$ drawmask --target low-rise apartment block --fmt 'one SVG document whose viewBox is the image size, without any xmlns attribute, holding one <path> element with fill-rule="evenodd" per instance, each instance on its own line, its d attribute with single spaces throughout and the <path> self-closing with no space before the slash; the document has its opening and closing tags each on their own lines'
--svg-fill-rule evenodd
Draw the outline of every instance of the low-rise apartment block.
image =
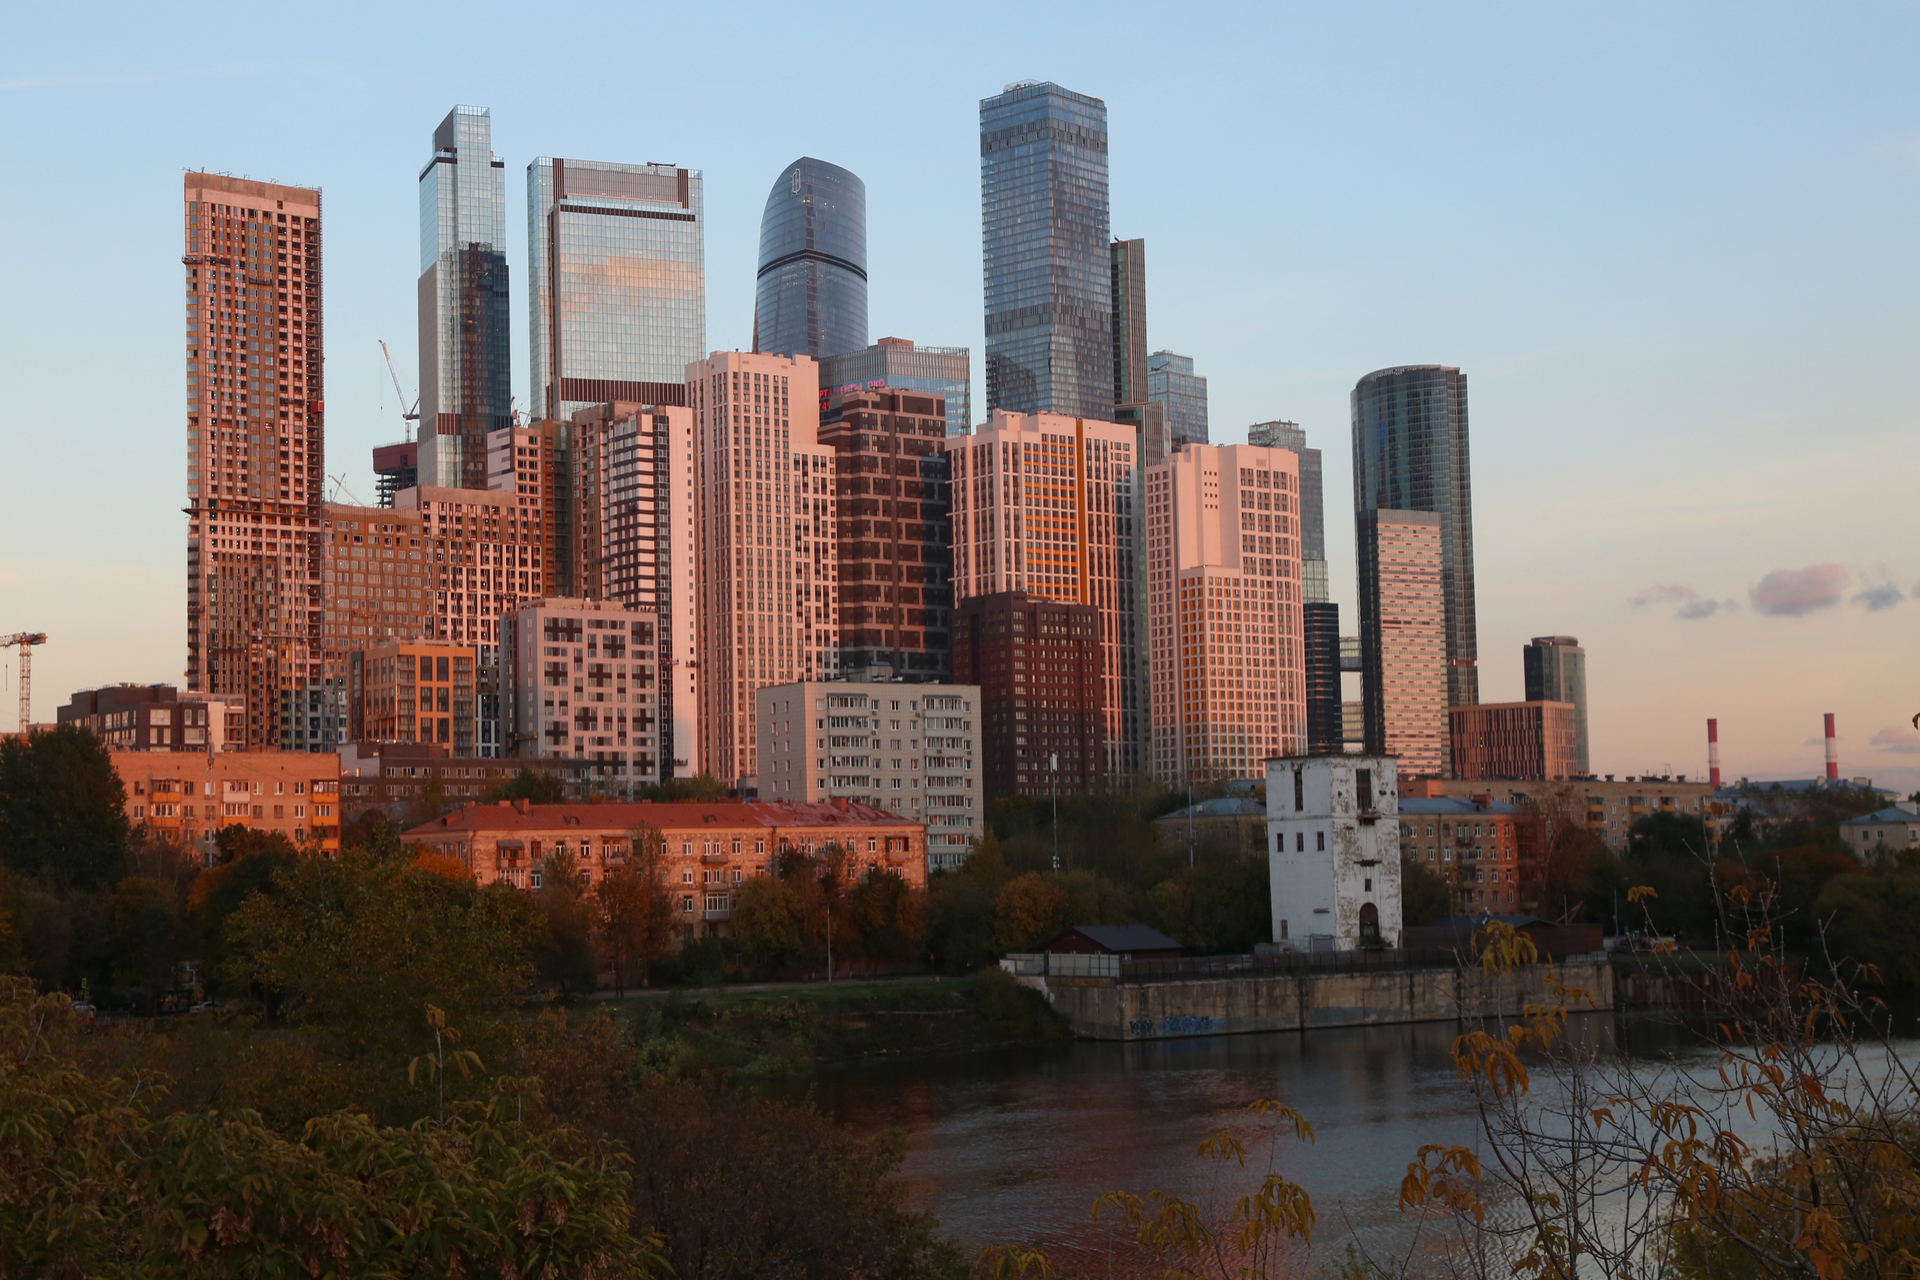
<svg viewBox="0 0 1920 1280">
<path fill-rule="evenodd" d="M 1583 778 L 1560 780 L 1488 780 L 1401 778 L 1401 797 L 1470 797 L 1483 795 L 1544 814 L 1548 822 L 1582 823 L 1616 853 L 1626 852 L 1632 823 L 1653 814 L 1668 813 L 1702 818 L 1711 839 L 1733 818 L 1734 805 L 1715 799 L 1713 785 L 1705 779 L 1690 780 L 1683 775 L 1675 777 Z"/>
<path fill-rule="evenodd" d="M 761 797 L 774 801 L 817 802 L 845 799 L 925 822 L 928 858 L 933 867 L 955 867 L 964 862 L 973 840 L 983 831 L 985 799 L 979 772 L 981 739 L 980 690 L 974 686 L 888 682 L 805 682 L 764 688 L 756 692 Z"/>
<path fill-rule="evenodd" d="M 297 845 L 337 855 L 340 845 L 340 757 L 334 754 L 291 752 L 227 752 L 223 753 L 112 751 L 113 766 L 125 788 L 128 817 L 137 828 L 194 849 L 210 862 L 215 852 L 214 835 L 224 827 L 235 825 L 282 834 Z"/>
<path fill-rule="evenodd" d="M 436 789 L 442 804 L 455 807 L 479 802 L 490 788 L 512 781 L 523 769 L 559 780 L 564 798 L 586 801 L 594 792 L 593 764 L 589 761 L 557 758 L 479 758 L 450 756 L 444 747 L 410 742 L 364 742 L 345 745 L 341 752 L 341 802 L 345 820 L 351 822 L 376 809 L 398 823 L 410 820 Z"/>
<path fill-rule="evenodd" d="M 476 682 L 477 649 L 471 646 L 417 640 L 391 642 L 351 653 L 348 659 L 347 695 L 350 741 L 357 742 L 436 743 L 459 756 L 474 756 L 478 740 Z"/>
<path fill-rule="evenodd" d="M 1544 867 L 1544 820 L 1539 811 L 1496 799 L 1485 792 L 1467 797 L 1403 797 L 1399 804 L 1401 848 L 1408 858 L 1422 862 L 1450 885 L 1450 914 L 1470 914 L 1483 907 L 1496 913 L 1537 910 Z"/>
</svg>

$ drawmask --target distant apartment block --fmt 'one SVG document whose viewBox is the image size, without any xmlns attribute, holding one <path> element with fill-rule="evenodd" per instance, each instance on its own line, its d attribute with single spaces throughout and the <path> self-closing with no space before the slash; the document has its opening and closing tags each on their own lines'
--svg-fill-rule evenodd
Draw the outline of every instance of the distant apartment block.
<svg viewBox="0 0 1920 1280">
<path fill-rule="evenodd" d="M 478 755 L 477 648 L 444 642 L 410 640 L 390 641 L 350 653 L 347 666 L 348 741 L 355 742 L 436 744 L 463 758 Z"/>
<path fill-rule="evenodd" d="M 657 616 L 612 601 L 550 598 L 522 603 L 501 619 L 500 661 L 503 713 L 502 737 L 512 756 L 589 761 L 595 782 L 614 794 L 660 781 L 659 662 Z"/>
<path fill-rule="evenodd" d="M 56 709 L 56 724 L 74 724 L 92 731 L 112 751 L 215 752 L 245 749 L 245 708 L 237 699 L 189 694 L 184 699 L 172 684 L 118 684 L 74 693 L 67 704 Z"/>
<path fill-rule="evenodd" d="M 842 799 L 905 815 L 926 823 L 928 858 L 931 866 L 959 866 L 984 827 L 985 792 L 981 777 L 981 692 L 978 687 L 886 681 L 801 682 L 757 691 L 761 799 L 786 802 L 815 802 Z"/>
<path fill-rule="evenodd" d="M 1581 775 L 1578 758 L 1578 708 L 1569 702 L 1529 701 L 1516 703 L 1485 703 L 1448 709 L 1452 777 L 1463 779 L 1564 779 Z"/>
<path fill-rule="evenodd" d="M 391 508 L 398 491 L 418 486 L 418 443 L 413 440 L 374 447 L 372 454 L 372 466 L 376 479 L 376 505 L 383 508 Z"/>
<path fill-rule="evenodd" d="M 1571 704 L 1575 710 L 1575 745 L 1573 773 L 1584 774 L 1591 771 L 1590 742 L 1588 724 L 1585 655 L 1576 638 L 1568 636 L 1534 637 L 1523 651 L 1524 691 L 1528 702 L 1559 702 Z"/>
<path fill-rule="evenodd" d="M 415 817 L 435 782 L 445 804 L 455 807 L 478 802 L 493 787 L 509 783 L 523 770 L 558 780 L 567 800 L 583 800 L 598 789 L 591 762 L 561 758 L 485 758 L 452 756 L 447 749 L 422 743 L 363 742 L 346 745 L 341 752 L 341 799 L 344 820 L 351 822 L 375 810 L 400 823 Z"/>
<path fill-rule="evenodd" d="M 1714 839 L 1734 814 L 1732 805 L 1714 798 L 1714 786 L 1704 778 L 1673 777 L 1579 778 L 1564 780 L 1478 780 L 1401 777 L 1400 790 L 1403 797 L 1470 797 L 1481 795 L 1547 814 L 1552 820 L 1583 824 L 1617 854 L 1627 851 L 1632 823 L 1654 814 L 1673 814 L 1701 818 Z"/>
<path fill-rule="evenodd" d="M 1361 513 L 1359 550 L 1362 672 L 1366 754 L 1397 756 L 1399 776 L 1445 776 L 1448 772 L 1448 681 L 1445 596 L 1442 584 L 1441 518 L 1435 512 L 1372 510 Z"/>
<path fill-rule="evenodd" d="M 957 681 L 980 689 L 983 784 L 987 798 L 1092 792 L 1106 772 L 1110 756 L 1104 740 L 1106 722 L 1102 665 L 1107 648 L 1100 640 L 1104 618 L 1096 606 L 1052 600 L 1024 592 L 1000 592 L 964 599 L 956 610 L 954 660 Z"/>
<path fill-rule="evenodd" d="M 334 854 L 339 852 L 339 756 L 325 753 L 261 752 L 111 752 L 113 767 L 126 790 L 127 815 L 135 827 L 193 849 L 211 866 L 215 853 L 214 835 L 228 825 L 281 834 L 295 844 Z"/>
</svg>

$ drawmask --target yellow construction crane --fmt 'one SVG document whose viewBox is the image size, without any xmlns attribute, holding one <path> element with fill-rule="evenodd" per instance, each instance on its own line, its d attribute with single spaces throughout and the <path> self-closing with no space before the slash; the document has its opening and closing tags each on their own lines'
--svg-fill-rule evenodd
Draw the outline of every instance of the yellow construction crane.
<svg viewBox="0 0 1920 1280">
<path fill-rule="evenodd" d="M 19 729 L 23 736 L 29 732 L 31 724 L 30 667 L 31 647 L 47 643 L 46 633 L 27 633 L 23 632 L 0 638 L 0 647 L 18 647 L 20 651 L 19 700 Z"/>
<path fill-rule="evenodd" d="M 383 340 L 378 340 L 381 347 L 401 406 L 401 415 L 404 423 L 414 423 L 419 420 L 417 396 L 411 410 L 405 408 L 406 398 L 397 377 L 387 345 Z M 412 440 L 412 432 L 409 428 L 406 432 L 407 439 Z"/>
</svg>

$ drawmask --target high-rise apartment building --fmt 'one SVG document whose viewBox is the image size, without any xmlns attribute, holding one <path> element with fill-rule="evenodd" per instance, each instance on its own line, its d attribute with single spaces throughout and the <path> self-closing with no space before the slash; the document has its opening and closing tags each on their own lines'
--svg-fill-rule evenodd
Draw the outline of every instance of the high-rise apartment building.
<svg viewBox="0 0 1920 1280">
<path fill-rule="evenodd" d="M 753 786 L 756 775 L 755 691 L 766 686 L 823 679 L 833 671 L 838 638 L 837 553 L 833 450 L 819 442 L 818 368 L 809 357 L 718 352 L 688 367 L 685 376 L 694 423 L 695 553 L 698 574 L 692 599 L 698 622 L 700 769 L 730 785 Z"/>
<path fill-rule="evenodd" d="M 421 274 L 418 283 L 420 387 L 419 415 L 420 477 L 428 487 L 485 489 L 485 452 L 487 433 L 510 425 L 510 333 L 504 176 L 504 163 L 492 152 L 490 115 L 486 108 L 456 106 L 434 132 L 432 157 L 420 173 Z"/>
<path fill-rule="evenodd" d="M 347 665 L 348 742 L 435 744 L 462 758 L 478 758 L 477 650 L 473 647 L 421 640 L 395 640 L 350 653 Z"/>
<path fill-rule="evenodd" d="M 1569 702 L 1529 700 L 1517 703 L 1485 703 L 1449 709 L 1450 777 L 1462 779 L 1558 780 L 1584 773 L 1577 759 L 1577 709 Z"/>
<path fill-rule="evenodd" d="M 1248 442 L 1253 445 L 1290 449 L 1300 458 L 1302 571 L 1305 601 L 1310 604 L 1330 601 L 1330 586 L 1327 571 L 1324 514 L 1322 452 L 1306 446 L 1306 432 L 1296 423 L 1276 420 L 1252 425 L 1248 429 Z"/>
<path fill-rule="evenodd" d="M 1025 414 L 996 409 L 987 425 L 972 437 L 950 440 L 954 587 L 956 600 L 1020 590 L 1039 598 L 1095 606 L 1100 614 L 1102 736 L 1108 773 L 1119 774 L 1146 769 L 1144 643 L 1136 524 L 1141 476 L 1134 429 L 1112 422 L 1047 413 Z"/>
<path fill-rule="evenodd" d="M 762 216 L 753 343 L 755 352 L 823 358 L 862 350 L 868 347 L 866 195 L 863 181 L 847 169 L 810 157 L 802 157 L 786 168 L 771 189 Z"/>
<path fill-rule="evenodd" d="M 1098 606 L 1044 598 L 1024 591 L 1004 591 L 962 599 L 956 611 L 954 661 L 957 682 L 980 688 L 983 787 L 988 800 L 1015 795 L 1083 794 L 1093 791 L 1109 769 L 1103 687 L 1104 619 Z"/>
<path fill-rule="evenodd" d="M 1388 368 L 1368 374 L 1358 382 L 1351 396 L 1355 504 L 1363 541 L 1366 515 L 1376 510 L 1433 512 L 1440 517 L 1448 690 L 1447 706 L 1478 703 L 1476 618 L 1466 377 L 1458 368 L 1430 365 Z M 1363 576 L 1362 620 L 1368 610 Z"/>
<path fill-rule="evenodd" d="M 970 351 L 965 347 L 925 347 L 897 337 L 886 337 L 866 349 L 827 357 L 819 362 L 823 412 L 831 395 L 883 388 L 928 392 L 943 397 L 946 407 L 946 432 L 953 437 L 972 433 Z"/>
<path fill-rule="evenodd" d="M 1344 751 L 1340 652 L 1339 605 L 1330 601 L 1308 601 L 1303 606 L 1303 650 L 1308 754 L 1338 754 Z M 1303 580 L 1306 565 L 1303 559 Z"/>
<path fill-rule="evenodd" d="M 1195 374 L 1192 358 L 1162 350 L 1148 356 L 1148 399 L 1163 406 L 1170 447 L 1177 450 L 1189 444 L 1208 444 L 1207 379 Z"/>
<path fill-rule="evenodd" d="M 1300 568 L 1298 457 L 1290 451 L 1243 445 L 1216 447 L 1194 442 L 1145 472 L 1145 510 L 1150 636 L 1152 771 L 1166 782 L 1250 775 L 1269 757 L 1302 754 L 1308 745 Z"/>
<path fill-rule="evenodd" d="M 1376 509 L 1360 513 L 1358 545 L 1362 675 L 1366 754 L 1398 756 L 1400 777 L 1448 775 L 1448 677 L 1442 516 L 1434 512 Z"/>
<path fill-rule="evenodd" d="M 1579 774 L 1591 773 L 1584 652 L 1576 637 L 1564 636 L 1534 637 L 1523 651 L 1525 697 L 1528 702 L 1548 701 L 1572 704 L 1575 741 L 1572 771 Z"/>
<path fill-rule="evenodd" d="M 684 404 L 684 370 L 705 353 L 703 173 L 670 165 L 632 164 L 539 157 L 527 169 L 530 373 L 534 418 L 564 420 L 579 409 L 602 403 Z"/>
<path fill-rule="evenodd" d="M 321 192 L 202 173 L 189 173 L 184 182 L 187 426 L 187 678 L 190 691 L 245 701 L 244 746 L 257 750 L 287 744 L 295 726 L 282 722 L 291 696 L 322 678 L 320 553 L 324 470 Z"/>
<path fill-rule="evenodd" d="M 968 686 L 887 682 L 833 681 L 772 686 L 756 692 L 762 800 L 789 803 L 818 803 L 843 799 L 904 815 L 927 824 L 929 866 L 957 867 L 965 861 L 972 842 L 984 829 L 985 794 L 979 775 L 981 738 L 980 689 Z"/>
<path fill-rule="evenodd" d="M 980 117 L 988 408 L 1106 420 L 1112 415 L 1112 307 L 1107 124 L 1105 102 L 1052 84 L 1027 81 L 1009 85 L 1001 95 L 981 100 Z"/>
<path fill-rule="evenodd" d="M 504 736 L 511 755 L 587 761 L 598 786 L 618 795 L 659 781 L 659 668 L 657 616 L 613 601 L 548 598 L 523 601 L 500 619 L 500 669 Z"/>
<path fill-rule="evenodd" d="M 821 444 L 834 450 L 839 602 L 839 670 L 842 676 L 886 666 L 894 678 L 939 682 L 949 678 L 953 597 L 949 529 L 949 458 L 941 447 L 947 436 L 941 397 L 883 389 L 833 395 L 818 428 Z"/>
</svg>

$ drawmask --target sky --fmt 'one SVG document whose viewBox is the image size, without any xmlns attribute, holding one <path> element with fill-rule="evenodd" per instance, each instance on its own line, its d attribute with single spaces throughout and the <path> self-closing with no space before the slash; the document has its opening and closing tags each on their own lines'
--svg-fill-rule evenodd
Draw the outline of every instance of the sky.
<svg viewBox="0 0 1920 1280">
<path fill-rule="evenodd" d="M 1587 651 L 1594 769 L 1605 774 L 1705 773 L 1705 718 L 1718 717 L 1725 773 L 1762 779 L 1818 775 L 1822 713 L 1838 715 L 1842 775 L 1920 788 L 1920 558 L 1914 540 L 1920 86 L 1911 72 L 1920 8 L 1909 4 L 975 4 L 966 6 L 566 4 L 12 6 L 0 55 L 0 373 L 9 395 L 0 420 L 0 632 L 47 631 L 34 660 L 34 718 L 48 721 L 73 690 L 116 681 L 184 680 L 185 426 L 181 173 L 202 168 L 324 190 L 327 465 L 344 500 L 372 498 L 370 447 L 402 436 L 380 338 L 416 394 L 417 181 L 435 126 L 456 102 L 487 106 L 507 173 L 517 397 L 526 398 L 524 173 L 535 155 L 687 165 L 705 173 L 708 347 L 749 347 L 759 218 L 768 190 L 792 160 L 808 154 L 851 168 L 868 186 L 871 333 L 971 348 L 983 367 L 977 101 L 1020 79 L 1049 79 L 1108 104 L 1113 234 L 1148 241 L 1148 342 L 1192 357 L 1209 382 L 1213 442 L 1238 443 L 1257 420 L 1294 419 L 1325 452 L 1330 574 L 1350 632 L 1354 603 L 1349 392 L 1367 371 L 1413 362 L 1458 365 L 1468 374 L 1482 700 L 1522 698 L 1521 647 L 1534 635 L 1577 635 Z M 16 660 L 8 649 L 0 718 L 11 726 Z"/>
</svg>

